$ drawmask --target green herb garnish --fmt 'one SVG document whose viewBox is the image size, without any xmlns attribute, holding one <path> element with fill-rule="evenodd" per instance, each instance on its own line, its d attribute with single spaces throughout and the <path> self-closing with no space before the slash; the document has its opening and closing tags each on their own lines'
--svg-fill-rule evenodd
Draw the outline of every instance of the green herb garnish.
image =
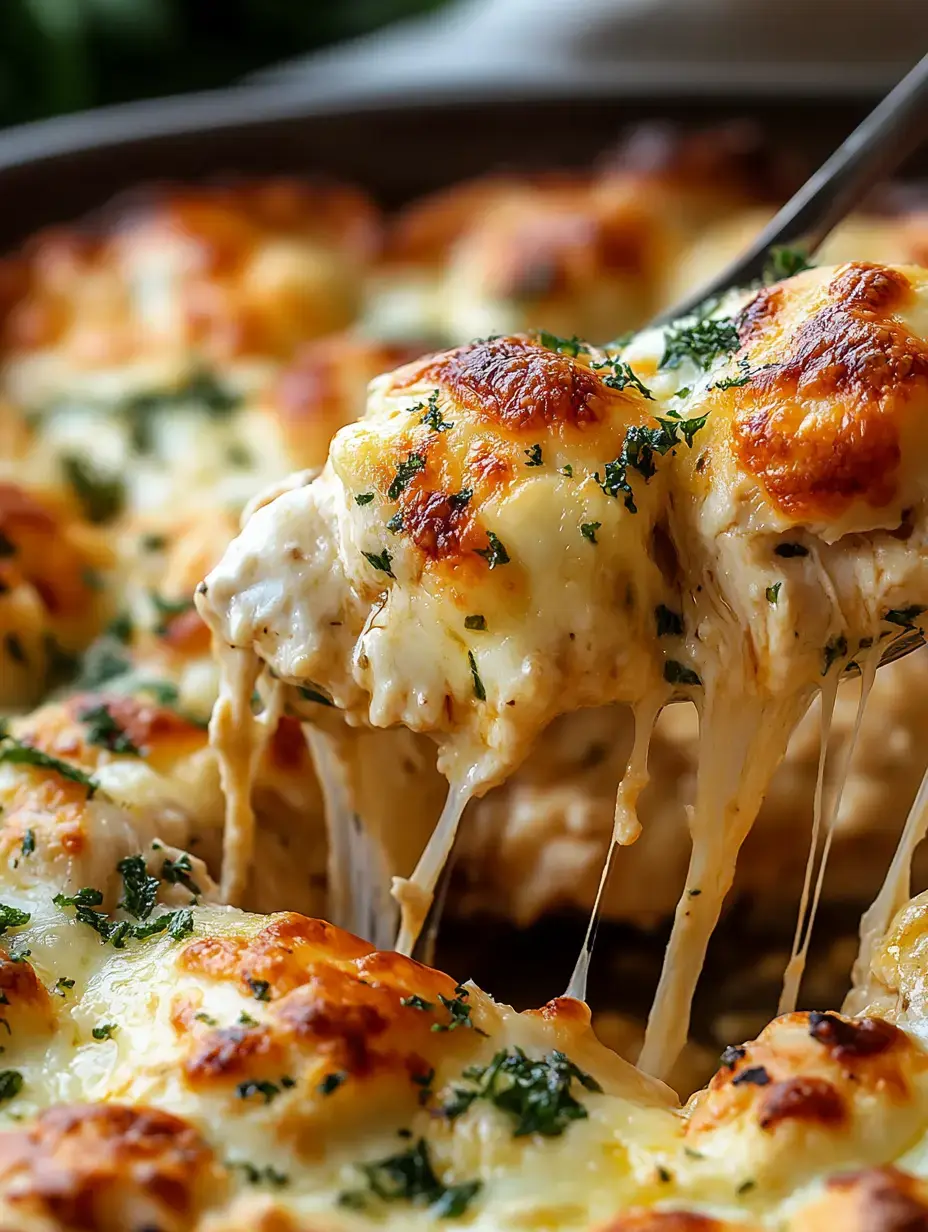
<svg viewBox="0 0 928 1232">
<path fill-rule="evenodd" d="M 118 1028 L 118 1024 L 114 1023 L 105 1023 L 91 1029 L 92 1038 L 97 1041 L 104 1041 L 112 1038 L 114 1033 Z"/>
<path fill-rule="evenodd" d="M 488 547 L 484 549 L 475 549 L 476 554 L 484 558 L 487 562 L 491 570 L 499 566 L 510 563 L 510 558 L 504 546 L 493 531 L 487 531 Z"/>
<path fill-rule="evenodd" d="M 528 449 L 523 450 L 528 459 L 525 465 L 528 467 L 538 467 L 543 464 L 542 447 L 540 443 L 536 443 Z"/>
<path fill-rule="evenodd" d="M 0 1072 L 0 1103 L 8 1102 L 20 1093 L 24 1084 L 22 1074 L 16 1070 L 5 1070 Z"/>
<path fill-rule="evenodd" d="M 355 496 L 355 501 L 358 506 L 364 506 L 372 502 L 375 498 L 374 493 L 370 492 L 371 493 L 362 493 Z"/>
<path fill-rule="evenodd" d="M 783 245 L 776 245 L 770 249 L 763 269 L 763 281 L 767 284 L 783 280 L 813 267 L 807 253 L 800 248 Z"/>
<path fill-rule="evenodd" d="M 486 701 L 486 691 L 480 676 L 478 670 L 475 658 L 472 652 L 468 650 L 468 659 L 473 681 L 474 694 L 479 701 Z"/>
<path fill-rule="evenodd" d="M 676 369 L 685 361 L 691 361 L 700 368 L 708 369 L 714 360 L 733 353 L 739 346 L 738 332 L 733 320 L 728 318 L 720 320 L 701 319 L 690 325 L 670 326 L 665 336 L 665 349 L 659 366 L 663 369 Z"/>
<path fill-rule="evenodd" d="M 596 532 L 601 528 L 601 522 L 594 522 L 581 524 L 580 530 L 583 537 L 593 544 L 597 544 Z"/>
<path fill-rule="evenodd" d="M 515 1124 L 512 1136 L 521 1137 L 536 1133 L 546 1137 L 560 1136 L 572 1121 L 588 1118 L 588 1112 L 574 1094 L 572 1088 L 575 1082 L 586 1091 L 600 1093 L 602 1089 L 594 1078 L 580 1069 L 560 1051 L 553 1051 L 540 1060 L 530 1059 L 520 1047 L 498 1051 L 487 1067 L 468 1067 L 463 1075 L 469 1086 L 454 1088 L 453 1100 L 442 1111 L 451 1119 L 460 1115 L 478 1099 L 485 1099 L 512 1117 Z"/>
<path fill-rule="evenodd" d="M 395 578 L 391 565 L 392 560 L 391 553 L 385 548 L 382 552 L 378 554 L 366 552 L 361 553 L 375 569 L 382 572 L 392 578 Z"/>
<path fill-rule="evenodd" d="M 401 999 L 400 1004 L 405 1007 L 412 1008 L 424 1012 L 432 1012 L 435 1008 L 434 1003 L 428 1001 L 416 994 L 412 994 Z"/>
<path fill-rule="evenodd" d="M 336 1071 L 326 1074 L 322 1080 L 318 1085 L 317 1089 L 320 1094 L 324 1096 L 330 1095 L 342 1085 L 347 1080 L 348 1076 L 347 1072 L 343 1071 Z"/>
<path fill-rule="evenodd" d="M 388 489 L 387 496 L 392 501 L 397 500 L 414 476 L 425 468 L 426 458 L 421 454 L 413 452 L 409 454 L 405 460 L 399 464 L 395 475 Z"/>
<path fill-rule="evenodd" d="M 448 1023 L 436 1023 L 431 1026 L 432 1032 L 447 1032 L 463 1027 L 470 1028 L 481 1034 L 486 1034 L 479 1029 L 475 1027 L 471 1020 L 472 1007 L 468 1002 L 469 990 L 459 983 L 454 990 L 454 998 L 447 998 L 439 993 L 438 1000 L 449 1013 L 450 1019 Z"/>
<path fill-rule="evenodd" d="M 6 904 L 0 903 L 0 935 L 5 934 L 8 929 L 21 927 L 27 924 L 31 918 L 31 913 Z"/>
<path fill-rule="evenodd" d="M 610 369 L 609 375 L 602 378 L 603 382 L 607 387 L 620 391 L 630 387 L 636 390 L 647 400 L 654 400 L 652 392 L 640 379 L 629 365 L 618 358 L 613 356 L 602 363 L 592 365 L 593 369 L 599 371 Z"/>
<path fill-rule="evenodd" d="M 60 463 L 65 479 L 70 485 L 85 517 L 93 524 L 108 523 L 124 510 L 126 498 L 126 489 L 123 480 L 117 476 L 101 473 L 91 460 L 81 455 L 68 455 L 61 457 Z"/>
<path fill-rule="evenodd" d="M 538 335 L 538 341 L 545 348 L 576 358 L 582 353 L 589 353 L 589 346 L 576 335 L 569 338 L 564 338 L 547 331 L 540 331 Z"/>
<path fill-rule="evenodd" d="M 769 604 L 777 606 L 779 594 L 783 583 L 779 581 L 774 584 L 767 586 L 765 590 L 765 596 Z"/>
<path fill-rule="evenodd" d="M 116 866 L 123 879 L 123 896 L 118 905 L 137 919 L 147 919 L 155 905 L 159 883 L 159 879 L 149 875 L 144 857 L 137 855 L 122 858 Z"/>
<path fill-rule="evenodd" d="M 425 1207 L 437 1218 L 456 1218 L 461 1216 L 482 1187 L 482 1183 L 478 1180 L 447 1186 L 437 1176 L 430 1161 L 427 1142 L 421 1138 L 405 1152 L 369 1163 L 357 1165 L 367 1184 L 367 1190 L 348 1191 L 339 1195 L 338 1204 L 354 1210 L 364 1209 L 372 1197 L 383 1202 L 407 1201 L 416 1206 Z"/>
<path fill-rule="evenodd" d="M 480 614 L 466 616 L 464 624 L 466 629 L 473 631 L 487 631 L 487 623 L 485 617 Z"/>
<path fill-rule="evenodd" d="M 106 704 L 101 703 L 79 711 L 79 719 L 88 725 L 87 739 L 90 744 L 105 748 L 115 753 L 141 756 L 142 752 L 126 733 L 125 729 L 115 720 Z"/>
<path fill-rule="evenodd" d="M 193 870 L 190 856 L 185 851 L 175 860 L 166 857 L 163 862 L 160 875 L 162 880 L 172 885 L 178 884 L 182 886 L 195 896 L 199 897 L 203 892 L 191 876 Z"/>
<path fill-rule="evenodd" d="M 56 773 L 61 777 L 83 786 L 89 799 L 93 797 L 99 786 L 96 780 L 78 767 L 46 753 L 13 737 L 6 732 L 0 732 L 0 762 L 15 764 L 26 765 Z"/>
</svg>

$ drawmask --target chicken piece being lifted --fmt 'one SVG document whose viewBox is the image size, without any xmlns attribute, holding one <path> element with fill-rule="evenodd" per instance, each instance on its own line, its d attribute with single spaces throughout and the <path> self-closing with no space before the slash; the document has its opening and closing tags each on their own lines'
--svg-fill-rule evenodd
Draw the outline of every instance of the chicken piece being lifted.
<svg viewBox="0 0 928 1232">
<path fill-rule="evenodd" d="M 924 517 L 928 274 L 916 268 L 851 265 L 810 271 L 756 293 L 737 293 L 701 314 L 637 337 L 622 353 L 546 335 L 494 338 L 425 359 L 374 382 L 366 418 L 337 434 L 323 475 L 311 482 L 298 478 L 255 511 L 197 597 L 227 665 L 227 689 L 214 714 L 214 736 L 225 755 L 233 805 L 246 801 L 255 725 L 269 728 L 283 705 L 330 724 L 333 704 L 351 725 L 402 726 L 435 736 L 450 799 L 413 879 L 398 886 L 408 946 L 421 924 L 464 803 L 512 773 L 547 722 L 570 710 L 624 700 L 636 708 L 638 735 L 617 808 L 616 839 L 628 843 L 637 835 L 632 806 L 645 777 L 647 739 L 659 708 L 673 696 L 693 699 L 701 714 L 700 772 L 692 821 L 693 854 L 642 1064 L 663 1073 L 684 1039 L 692 991 L 743 841 L 792 732 L 818 688 L 831 700 L 840 670 L 853 659 L 869 679 L 888 638 L 918 624 L 928 604 Z M 225 890 L 234 892 L 249 857 L 245 806 L 230 828 Z M 266 706 L 256 720 L 251 701 L 256 684 Z"/>
</svg>

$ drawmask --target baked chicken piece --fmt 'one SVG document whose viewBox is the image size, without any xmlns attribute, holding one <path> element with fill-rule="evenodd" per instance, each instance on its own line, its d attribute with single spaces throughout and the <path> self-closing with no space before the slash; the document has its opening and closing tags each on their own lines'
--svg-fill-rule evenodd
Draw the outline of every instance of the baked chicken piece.
<svg viewBox="0 0 928 1232">
<path fill-rule="evenodd" d="M 923 565 L 924 403 L 928 396 L 924 274 L 920 269 L 857 265 L 814 270 L 633 340 L 621 354 L 549 336 L 492 339 L 421 361 L 375 383 L 367 418 L 337 435 L 321 478 L 301 481 L 257 508 L 197 597 L 228 664 L 229 690 L 214 712 L 215 735 L 227 758 L 245 763 L 246 700 L 261 677 L 271 725 L 275 707 L 322 699 L 353 723 L 431 732 L 453 791 L 413 880 L 396 886 L 406 914 L 404 945 L 415 935 L 452 842 L 462 803 L 512 773 L 546 723 L 566 711 L 623 700 L 637 706 L 640 736 L 617 808 L 616 838 L 627 844 L 639 831 L 629 808 L 645 778 L 642 762 L 655 714 L 673 694 L 695 699 L 701 714 L 700 763 L 692 824 L 693 852 L 642 1064 L 662 1073 L 682 1046 L 692 989 L 744 840 L 791 735 L 818 689 L 833 697 L 832 684 L 852 659 L 872 674 L 886 641 L 917 625 L 928 606 L 928 572 Z M 789 979 L 799 981 L 801 951 Z"/>
</svg>

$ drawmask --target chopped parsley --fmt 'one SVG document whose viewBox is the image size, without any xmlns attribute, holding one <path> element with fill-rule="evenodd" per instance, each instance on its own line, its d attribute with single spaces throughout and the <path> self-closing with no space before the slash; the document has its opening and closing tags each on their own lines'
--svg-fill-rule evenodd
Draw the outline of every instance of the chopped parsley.
<svg viewBox="0 0 928 1232">
<path fill-rule="evenodd" d="M 74 978 L 62 977 L 58 977 L 52 991 L 53 995 L 57 995 L 63 998 L 66 996 L 67 992 L 74 988 L 75 982 Z"/>
<path fill-rule="evenodd" d="M 598 542 L 596 535 L 597 530 L 601 528 L 602 523 L 598 521 L 581 524 L 580 528 L 582 536 L 594 545 Z"/>
<path fill-rule="evenodd" d="M 774 584 L 767 586 L 765 590 L 765 596 L 768 602 L 773 606 L 777 606 L 779 594 L 783 583 L 779 581 Z"/>
<path fill-rule="evenodd" d="M 447 431 L 453 428 L 454 424 L 443 419 L 441 410 L 438 405 L 439 391 L 437 388 L 428 398 L 428 408 L 419 422 L 430 427 L 433 431 L 440 432 Z"/>
<path fill-rule="evenodd" d="M 883 617 L 884 621 L 898 626 L 905 629 L 912 629 L 917 627 L 917 618 L 925 613 L 928 609 L 920 605 L 911 605 L 900 609 L 892 609 L 884 613 Z"/>
<path fill-rule="evenodd" d="M 415 1009 L 424 1012 L 432 1012 L 435 1008 L 435 1004 L 427 1000 L 416 994 L 412 994 L 401 999 L 400 1004 L 405 1007 Z"/>
<path fill-rule="evenodd" d="M 239 1026 L 251 1027 L 255 1027 L 259 1025 L 258 1021 L 246 1012 L 242 1010 L 237 1021 Z"/>
<path fill-rule="evenodd" d="M 226 1166 L 230 1169 L 236 1169 L 241 1171 L 247 1183 L 253 1185 L 267 1185 L 274 1188 L 282 1188 L 289 1184 L 290 1178 L 286 1173 L 280 1172 L 270 1165 L 259 1167 L 247 1161 L 229 1161 Z"/>
<path fill-rule="evenodd" d="M 88 799 L 93 797 L 99 785 L 95 779 L 78 767 L 46 753 L 13 737 L 0 728 L 0 763 L 27 765 L 56 773 L 61 777 L 85 787 Z"/>
<path fill-rule="evenodd" d="M 385 548 L 382 552 L 378 554 L 366 552 L 362 553 L 374 569 L 383 572 L 391 578 L 396 578 L 391 566 L 392 560 L 391 553 Z"/>
<path fill-rule="evenodd" d="M 60 907 L 74 908 L 76 921 L 85 925 L 97 932 L 103 942 L 111 944 L 115 949 L 124 949 L 128 940 L 145 940 L 165 932 L 174 940 L 179 940 L 193 932 L 193 913 L 188 909 L 168 912 L 142 923 L 133 923 L 127 920 L 113 920 L 103 912 L 96 910 L 103 902 L 103 896 L 100 891 L 91 887 L 84 887 L 72 896 L 57 893 L 52 901 Z"/>
<path fill-rule="evenodd" d="M 270 985 L 269 981 L 261 979 L 255 979 L 251 977 L 246 977 L 246 982 L 254 998 L 259 1001 L 266 1002 L 271 1001 L 270 990 Z"/>
<path fill-rule="evenodd" d="M 656 472 L 655 457 L 665 455 L 683 441 L 692 449 L 694 435 L 705 426 L 708 415 L 684 419 L 675 414 L 656 418 L 658 426 L 633 425 L 627 429 L 619 457 L 605 464 L 603 479 L 595 476 L 605 494 L 616 497 L 623 492 L 625 507 L 632 513 L 638 512 L 629 478 L 629 469 L 637 471 L 647 482 Z"/>
<path fill-rule="evenodd" d="M 830 639 L 823 649 L 823 659 L 822 676 L 826 676 L 835 662 L 846 657 L 848 653 L 848 644 L 845 635 L 839 635 Z"/>
<path fill-rule="evenodd" d="M 370 492 L 368 493 L 362 493 L 355 496 L 355 501 L 358 506 L 364 506 L 374 501 L 374 493 Z"/>
<path fill-rule="evenodd" d="M 592 366 L 594 370 L 610 369 L 610 374 L 602 378 L 603 382 L 607 387 L 620 391 L 630 387 L 636 390 L 647 400 L 654 400 L 652 392 L 640 379 L 629 365 L 615 356 L 599 364 L 595 363 Z"/>
<path fill-rule="evenodd" d="M 388 499 L 396 501 L 412 479 L 417 473 L 423 470 L 426 464 L 426 458 L 421 454 L 412 452 L 399 465 L 387 492 Z"/>
<path fill-rule="evenodd" d="M 500 1050 L 486 1067 L 474 1066 L 464 1070 L 463 1076 L 469 1086 L 455 1088 L 452 1100 L 443 1111 L 451 1119 L 462 1114 L 478 1099 L 486 1099 L 514 1119 L 513 1137 L 522 1137 L 536 1133 L 546 1137 L 560 1136 L 572 1121 L 588 1118 L 587 1110 L 574 1094 L 572 1088 L 575 1082 L 586 1091 L 600 1093 L 602 1089 L 596 1080 L 571 1062 L 563 1052 L 553 1051 L 541 1059 L 531 1059 L 518 1046 Z"/>
<path fill-rule="evenodd" d="M 494 532 L 487 531 L 488 547 L 484 549 L 475 549 L 476 554 L 484 558 L 487 562 L 491 570 L 499 566 L 510 563 L 510 558 L 506 549 Z"/>
<path fill-rule="evenodd" d="M 479 701 L 486 701 L 486 693 L 484 685 L 479 674 L 475 658 L 472 652 L 468 650 L 468 659 L 473 681 L 474 694 Z"/>
<path fill-rule="evenodd" d="M 763 281 L 767 284 L 783 280 L 813 267 L 807 253 L 800 248 L 783 245 L 774 245 L 769 251 L 763 272 Z"/>
<path fill-rule="evenodd" d="M 88 725 L 87 739 L 90 744 L 105 748 L 114 753 L 141 756 L 142 752 L 127 734 L 125 730 L 114 718 L 106 703 L 101 703 L 82 710 L 79 714 L 80 720 Z"/>
<path fill-rule="evenodd" d="M 262 1096 L 265 1104 L 270 1104 L 281 1092 L 282 1087 L 294 1085 L 293 1080 L 285 1081 L 281 1079 L 280 1084 L 269 1081 L 246 1080 L 236 1086 L 236 1094 L 239 1099 L 246 1100 L 256 1095 Z"/>
<path fill-rule="evenodd" d="M 782 558 L 797 558 L 809 556 L 809 549 L 800 543 L 790 542 L 785 542 L 777 545 L 774 549 L 774 554 Z"/>
<path fill-rule="evenodd" d="M 438 999 L 442 1006 L 449 1012 L 450 1018 L 449 1023 L 434 1023 L 431 1027 L 432 1032 L 447 1032 L 463 1027 L 473 1029 L 482 1035 L 486 1033 L 475 1027 L 471 1019 L 472 1007 L 468 1002 L 469 990 L 459 983 L 455 988 L 453 998 L 447 998 L 439 993 Z"/>
<path fill-rule="evenodd" d="M 386 522 L 386 528 L 393 534 L 397 534 L 403 530 L 403 514 L 399 511 Z"/>
<path fill-rule="evenodd" d="M 485 617 L 481 614 L 474 614 L 466 617 L 464 623 L 465 629 L 473 631 L 487 631 L 487 623 Z"/>
<path fill-rule="evenodd" d="M 540 443 L 535 443 L 528 449 L 523 450 L 528 459 L 525 465 L 528 467 L 539 467 L 543 465 L 542 447 Z"/>
<path fill-rule="evenodd" d="M 456 1218 L 462 1216 L 482 1187 L 482 1181 L 476 1180 L 448 1186 L 439 1179 L 432 1166 L 426 1141 L 421 1138 L 404 1152 L 369 1163 L 356 1165 L 366 1180 L 367 1189 L 347 1191 L 339 1195 L 339 1205 L 352 1209 L 364 1209 L 372 1198 L 385 1202 L 405 1201 L 420 1207 L 428 1207 L 431 1214 L 438 1218 Z"/>
<path fill-rule="evenodd" d="M 682 616 L 663 604 L 659 604 L 655 609 L 656 631 L 658 637 L 669 636 L 682 636 L 684 632 L 684 626 Z"/>
<path fill-rule="evenodd" d="M 28 923 L 31 918 L 31 913 L 23 911 L 11 905 L 0 903 L 0 935 L 5 934 L 8 929 L 21 927 Z"/>
<path fill-rule="evenodd" d="M 21 852 L 23 856 L 28 856 L 34 853 L 36 847 L 35 836 L 35 831 L 30 828 L 25 831 L 21 844 Z"/>
<path fill-rule="evenodd" d="M 118 904 L 136 919 L 148 919 L 155 905 L 159 883 L 159 879 L 149 875 L 145 860 L 140 854 L 123 858 L 118 862 L 117 868 L 123 879 L 123 895 Z"/>
<path fill-rule="evenodd" d="M 114 1023 L 105 1023 L 91 1029 L 92 1038 L 97 1041 L 104 1041 L 112 1038 L 115 1031 L 118 1030 L 118 1024 Z"/>
<path fill-rule="evenodd" d="M 473 489 L 465 488 L 456 493 L 449 495 L 449 504 L 452 510 L 459 510 L 465 507 L 469 503 L 473 496 Z"/>
<path fill-rule="evenodd" d="M 16 1070 L 5 1070 L 0 1072 L 0 1103 L 8 1102 L 20 1093 L 24 1084 L 22 1074 Z"/>
<path fill-rule="evenodd" d="M 214 1027 L 218 1025 L 218 1020 L 204 1011 L 200 1011 L 194 1014 L 195 1019 L 202 1022 L 210 1027 Z"/>
<path fill-rule="evenodd" d="M 75 454 L 63 455 L 60 461 L 65 480 L 71 487 L 84 515 L 90 523 L 99 524 L 109 522 L 123 511 L 126 499 L 126 489 L 123 480 L 117 476 L 101 472 L 89 458 Z"/>
<path fill-rule="evenodd" d="M 589 353 L 589 347 L 576 334 L 569 338 L 564 338 L 552 333 L 541 330 L 538 336 L 539 343 L 545 348 L 576 358 L 582 353 Z"/>
<path fill-rule="evenodd" d="M 559 469 L 559 473 L 566 477 L 573 478 L 573 469 L 572 465 L 568 463 Z"/>
<path fill-rule="evenodd" d="M 134 627 L 132 619 L 128 612 L 124 612 L 111 619 L 106 631 L 107 635 L 127 646 L 132 640 Z"/>
<path fill-rule="evenodd" d="M 317 1090 L 321 1095 L 326 1096 L 330 1095 L 335 1091 L 347 1080 L 348 1076 L 347 1072 L 343 1071 L 336 1071 L 326 1074 L 322 1080 L 318 1085 Z"/>
<path fill-rule="evenodd" d="M 713 383 L 709 389 L 725 390 L 742 387 L 750 383 L 751 375 L 749 368 L 749 361 L 745 359 L 738 360 L 739 375 L 725 377 Z"/>
<path fill-rule="evenodd" d="M 215 419 L 223 418 L 240 405 L 241 397 L 226 387 L 209 370 L 201 369 L 190 374 L 188 378 L 175 388 L 142 391 L 129 397 L 120 405 L 119 410 L 127 423 L 133 448 L 140 454 L 150 453 L 154 446 L 154 427 L 157 416 L 165 410 L 191 403 L 198 403 L 198 409 Z"/>
<path fill-rule="evenodd" d="M 686 665 L 675 660 L 667 660 L 664 665 L 663 677 L 666 682 L 673 685 L 698 686 L 702 683 L 698 674 Z"/>
<path fill-rule="evenodd" d="M 691 325 L 670 326 L 665 336 L 665 348 L 659 367 L 663 369 L 676 369 L 685 361 L 691 361 L 699 368 L 708 369 L 714 360 L 732 353 L 739 347 L 739 338 L 737 329 L 731 317 L 719 320 L 700 319 Z"/>
<path fill-rule="evenodd" d="M 166 857 L 163 862 L 160 875 L 162 880 L 172 885 L 181 885 L 197 898 L 202 894 L 202 890 L 192 877 L 192 865 L 190 856 L 184 851 L 176 861 Z"/>
</svg>

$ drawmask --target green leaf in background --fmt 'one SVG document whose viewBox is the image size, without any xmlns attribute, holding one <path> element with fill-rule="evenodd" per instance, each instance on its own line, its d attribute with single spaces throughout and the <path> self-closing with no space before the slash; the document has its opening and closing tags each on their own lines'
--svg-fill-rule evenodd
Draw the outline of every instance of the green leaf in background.
<svg viewBox="0 0 928 1232">
<path fill-rule="evenodd" d="M 347 38 L 356 37 L 391 22 L 439 7 L 445 0 L 0 0 L 0 124 L 6 125 L 98 105 L 225 85 L 252 71 Z"/>
</svg>

